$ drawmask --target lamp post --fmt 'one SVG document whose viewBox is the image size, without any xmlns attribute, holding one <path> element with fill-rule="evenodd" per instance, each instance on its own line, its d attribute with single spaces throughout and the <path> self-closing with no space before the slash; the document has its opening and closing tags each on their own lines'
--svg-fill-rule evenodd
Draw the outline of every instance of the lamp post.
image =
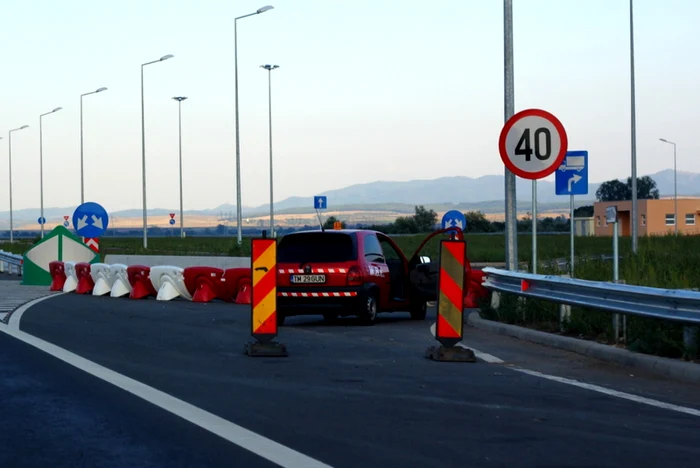
<svg viewBox="0 0 700 468">
<path fill-rule="evenodd" d="M 143 70 L 146 65 L 148 65 L 161 62 L 168 59 L 173 58 L 173 55 L 169 54 L 161 57 L 160 59 L 145 63 L 141 65 L 141 113 L 142 147 L 142 188 L 143 210 L 143 246 L 145 250 L 147 247 L 147 211 L 146 188 L 146 170 L 145 147 L 145 118 L 144 95 L 144 79 Z"/>
<path fill-rule="evenodd" d="M 81 204 L 85 203 L 84 202 L 84 176 L 83 153 L 83 97 L 89 95 L 101 92 L 107 90 L 107 87 L 102 87 L 94 91 L 86 93 L 80 95 L 80 163 L 81 171 L 80 175 L 81 189 Z"/>
<path fill-rule="evenodd" d="M 268 71 L 268 102 L 269 124 L 269 158 L 270 162 L 269 166 L 270 188 L 270 231 L 271 237 L 275 238 L 274 219 L 273 183 L 273 162 L 272 139 L 271 92 L 271 71 L 280 67 L 279 66 L 266 64 L 260 66 Z"/>
<path fill-rule="evenodd" d="M 44 234 L 44 215 L 43 192 L 43 127 L 42 120 L 44 116 L 54 113 L 62 109 L 62 107 L 58 107 L 46 113 L 41 114 L 39 118 L 40 122 L 40 221 L 41 237 L 43 240 Z"/>
<path fill-rule="evenodd" d="M 242 243 L 242 218 L 241 195 L 240 159 L 239 121 L 238 90 L 238 71 L 237 48 L 237 20 L 263 13 L 275 7 L 269 5 L 260 8 L 255 12 L 234 18 L 234 67 L 235 89 L 235 137 L 236 159 L 236 174 L 237 200 L 236 204 L 237 210 L 237 241 L 239 245 Z"/>
<path fill-rule="evenodd" d="M 181 102 L 188 97 L 180 96 L 171 98 L 178 101 L 178 125 L 179 147 L 179 182 L 180 204 L 180 237 L 183 238 L 184 236 L 183 205 L 183 193 L 182 170 L 182 139 L 181 116 Z"/>
<path fill-rule="evenodd" d="M 678 200 L 677 193 L 677 175 L 676 152 L 676 143 L 667 140 L 661 137 L 659 140 L 666 143 L 673 145 L 674 169 L 674 227 L 675 235 L 678 235 L 678 227 L 679 219 L 678 221 L 677 200 Z"/>
<path fill-rule="evenodd" d="M 505 247 L 507 269 L 517 271 L 518 267 L 517 203 L 516 196 L 516 176 L 506 167 L 504 171 L 505 187 Z M 504 0 L 504 122 L 514 115 L 514 63 L 513 40 L 513 0 Z"/>
<path fill-rule="evenodd" d="M 633 0 L 630 0 L 630 6 L 629 10 L 630 18 L 630 68 L 631 90 L 631 193 L 632 202 L 631 207 L 631 221 L 632 249 L 633 253 L 637 253 L 638 247 L 638 233 L 637 196 L 637 171 L 636 148 L 636 114 L 635 81 L 634 52 L 633 8 Z"/>
<path fill-rule="evenodd" d="M 12 132 L 28 128 L 28 125 L 24 125 L 18 128 L 13 129 L 8 132 L 8 150 L 9 172 L 9 192 L 10 226 L 10 243 L 14 242 L 13 241 L 13 218 L 12 179 L 11 148 L 12 150 L 11 142 Z"/>
</svg>

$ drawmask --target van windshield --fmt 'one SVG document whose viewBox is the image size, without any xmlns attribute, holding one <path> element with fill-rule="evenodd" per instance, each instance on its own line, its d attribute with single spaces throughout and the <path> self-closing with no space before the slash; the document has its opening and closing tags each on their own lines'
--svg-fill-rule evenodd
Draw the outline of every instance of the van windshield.
<svg viewBox="0 0 700 468">
<path fill-rule="evenodd" d="M 357 260 L 355 233 L 323 232 L 290 234 L 283 237 L 278 245 L 277 258 L 278 263 L 305 263 L 309 262 L 322 263 L 344 262 Z"/>
</svg>

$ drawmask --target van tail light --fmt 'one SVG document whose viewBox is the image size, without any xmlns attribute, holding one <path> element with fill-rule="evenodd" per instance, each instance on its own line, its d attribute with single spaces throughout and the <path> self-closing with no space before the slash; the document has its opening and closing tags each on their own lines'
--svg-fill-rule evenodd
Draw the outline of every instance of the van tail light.
<svg viewBox="0 0 700 468">
<path fill-rule="evenodd" d="M 357 266 L 353 266 L 349 268 L 347 275 L 347 282 L 348 286 L 354 286 L 361 285 L 363 279 L 361 270 Z"/>
</svg>

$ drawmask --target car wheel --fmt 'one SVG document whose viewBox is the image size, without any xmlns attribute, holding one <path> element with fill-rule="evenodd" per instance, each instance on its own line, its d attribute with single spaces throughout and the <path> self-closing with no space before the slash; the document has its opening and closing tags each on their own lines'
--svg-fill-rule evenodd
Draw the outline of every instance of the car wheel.
<svg viewBox="0 0 700 468">
<path fill-rule="evenodd" d="M 378 305 L 375 291 L 368 292 L 363 305 L 363 309 L 361 313 L 361 320 L 364 325 L 373 325 L 376 323 L 378 311 Z"/>
<path fill-rule="evenodd" d="M 427 313 L 427 303 L 428 302 L 424 301 L 415 300 L 410 303 L 409 310 L 411 320 L 425 320 Z"/>
</svg>

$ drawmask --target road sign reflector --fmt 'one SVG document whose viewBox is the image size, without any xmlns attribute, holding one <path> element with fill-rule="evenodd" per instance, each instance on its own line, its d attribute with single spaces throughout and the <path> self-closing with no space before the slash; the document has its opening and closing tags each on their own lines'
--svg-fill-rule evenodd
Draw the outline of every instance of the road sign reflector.
<svg viewBox="0 0 700 468">
<path fill-rule="evenodd" d="M 466 251 L 466 242 L 462 240 L 442 240 L 440 246 L 440 260 L 438 284 L 436 339 L 445 347 L 452 347 L 462 340 L 463 328 L 464 286 Z"/>
</svg>

